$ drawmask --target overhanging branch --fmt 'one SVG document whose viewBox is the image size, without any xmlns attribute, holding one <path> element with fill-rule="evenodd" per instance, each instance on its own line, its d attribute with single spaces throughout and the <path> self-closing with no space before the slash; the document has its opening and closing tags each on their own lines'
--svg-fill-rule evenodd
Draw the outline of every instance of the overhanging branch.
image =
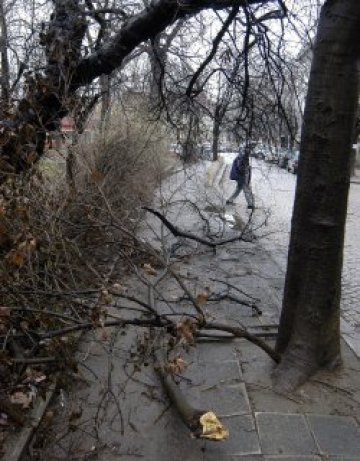
<svg viewBox="0 0 360 461">
<path fill-rule="evenodd" d="M 174 0 L 159 0 L 138 14 L 126 21 L 118 33 L 98 50 L 90 56 L 80 61 L 72 77 L 71 86 L 73 90 L 90 83 L 97 77 L 103 74 L 109 74 L 121 65 L 124 58 L 131 52 L 141 43 L 147 40 L 151 39 L 181 18 L 193 15 L 205 9 L 214 9 L 218 10 L 231 7 L 237 9 L 242 6 L 254 4 L 264 4 L 269 2 L 269 0 L 222 0 L 216 1 L 203 0 L 191 2 L 181 2 Z"/>
</svg>

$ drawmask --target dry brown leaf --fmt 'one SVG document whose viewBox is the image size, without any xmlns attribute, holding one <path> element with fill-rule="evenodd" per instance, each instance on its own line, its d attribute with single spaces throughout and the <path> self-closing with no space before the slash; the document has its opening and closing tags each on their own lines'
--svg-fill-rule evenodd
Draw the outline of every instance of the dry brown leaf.
<svg viewBox="0 0 360 461">
<path fill-rule="evenodd" d="M 5 258 L 8 263 L 13 266 L 21 268 L 24 264 L 25 263 L 26 255 L 23 251 L 17 250 L 11 250 L 6 256 Z"/>
<path fill-rule="evenodd" d="M 30 407 L 32 400 L 32 396 L 28 395 L 21 391 L 17 391 L 10 395 L 9 399 L 11 403 L 21 406 L 24 410 Z"/>
<path fill-rule="evenodd" d="M 187 367 L 187 362 L 180 356 L 178 356 L 173 359 L 168 361 L 165 367 L 165 371 L 170 374 L 175 375 L 173 374 L 178 374 L 184 371 Z"/>
<path fill-rule="evenodd" d="M 98 304 L 93 307 L 93 308 L 91 312 L 91 319 L 95 327 L 103 327 L 104 322 L 107 314 L 107 312 L 105 308 L 99 304 Z"/>
<path fill-rule="evenodd" d="M 25 320 L 21 320 L 23 321 L 20 321 L 20 328 L 24 331 L 30 330 L 29 329 L 29 322 Z"/>
<path fill-rule="evenodd" d="M 143 268 L 145 272 L 149 275 L 156 275 L 157 273 L 157 272 L 152 266 L 152 265 L 148 263 L 144 263 Z"/>
<path fill-rule="evenodd" d="M 119 294 L 123 294 L 127 291 L 127 287 L 122 285 L 119 283 L 114 283 L 111 288 L 115 293 Z"/>
<path fill-rule="evenodd" d="M 177 324 L 177 333 L 179 337 L 185 339 L 187 342 L 192 343 L 194 342 L 194 334 L 197 328 L 195 322 L 191 319 L 188 318 Z"/>
<path fill-rule="evenodd" d="M 27 155 L 26 160 L 29 165 L 33 164 L 38 158 L 38 154 L 34 151 L 31 152 Z"/>
<path fill-rule="evenodd" d="M 24 265 L 28 256 L 36 249 L 37 243 L 35 238 L 29 236 L 26 240 L 21 242 L 16 249 L 12 249 L 6 256 L 5 258 L 9 264 L 20 268 Z"/>
<path fill-rule="evenodd" d="M 196 299 L 196 303 L 200 306 L 204 306 L 207 302 L 209 297 L 209 293 L 207 292 L 202 292 L 197 295 L 195 301 Z"/>
<path fill-rule="evenodd" d="M 98 304 L 102 305 L 106 304 L 110 304 L 113 300 L 112 296 L 109 292 L 108 290 L 104 289 L 102 290 L 101 291 L 99 297 Z"/>
<path fill-rule="evenodd" d="M 35 384 L 41 383 L 47 379 L 46 375 L 40 371 L 32 369 L 33 368 L 28 367 L 25 372 L 25 378 L 23 381 L 24 384 L 30 383 Z"/>
</svg>

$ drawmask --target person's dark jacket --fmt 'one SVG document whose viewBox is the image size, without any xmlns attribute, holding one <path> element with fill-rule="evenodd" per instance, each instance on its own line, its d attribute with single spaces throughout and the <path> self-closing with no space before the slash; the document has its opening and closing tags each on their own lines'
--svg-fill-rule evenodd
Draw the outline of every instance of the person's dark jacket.
<svg viewBox="0 0 360 461">
<path fill-rule="evenodd" d="M 244 178 L 246 173 L 247 167 L 246 157 L 244 153 L 243 152 L 239 152 L 239 153 L 233 162 L 230 173 L 230 179 L 238 181 Z"/>
</svg>

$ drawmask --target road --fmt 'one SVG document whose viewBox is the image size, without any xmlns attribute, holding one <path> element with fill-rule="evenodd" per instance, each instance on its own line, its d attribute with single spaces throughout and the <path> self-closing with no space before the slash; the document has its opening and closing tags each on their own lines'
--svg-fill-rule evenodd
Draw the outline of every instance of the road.
<svg viewBox="0 0 360 461">
<path fill-rule="evenodd" d="M 256 223 L 262 223 L 266 218 L 266 225 L 257 231 L 264 236 L 263 240 L 265 248 L 269 250 L 276 261 L 285 272 L 293 204 L 296 184 L 296 176 L 274 165 L 252 159 L 252 185 L 257 207 L 256 216 Z M 344 338 L 356 354 L 360 357 L 360 249 L 358 237 L 358 233 L 360 226 L 360 183 L 352 182 L 350 189 L 345 244 L 341 308 L 342 312 L 342 330 Z M 231 163 L 235 154 L 222 154 L 226 165 L 226 169 L 222 177 L 222 184 L 225 195 L 230 194 L 234 184 L 227 179 Z M 246 204 L 244 196 L 240 195 L 235 206 L 246 212 Z"/>
</svg>

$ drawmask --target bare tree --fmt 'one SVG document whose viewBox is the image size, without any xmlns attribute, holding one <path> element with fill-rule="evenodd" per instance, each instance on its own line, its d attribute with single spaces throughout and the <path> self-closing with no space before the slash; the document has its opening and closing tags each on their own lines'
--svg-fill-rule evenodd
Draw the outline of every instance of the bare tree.
<svg viewBox="0 0 360 461">
<path fill-rule="evenodd" d="M 356 0 L 327 1 L 323 7 L 318 28 L 305 111 L 300 153 L 300 163 L 293 217 L 283 306 L 277 346 L 283 357 L 275 375 L 277 384 L 283 387 L 292 388 L 302 383 L 306 378 L 320 367 L 334 368 L 340 361 L 340 305 L 344 234 L 350 176 L 350 153 L 359 93 L 357 63 L 360 56 L 359 38 L 360 22 L 360 3 Z"/>
</svg>

